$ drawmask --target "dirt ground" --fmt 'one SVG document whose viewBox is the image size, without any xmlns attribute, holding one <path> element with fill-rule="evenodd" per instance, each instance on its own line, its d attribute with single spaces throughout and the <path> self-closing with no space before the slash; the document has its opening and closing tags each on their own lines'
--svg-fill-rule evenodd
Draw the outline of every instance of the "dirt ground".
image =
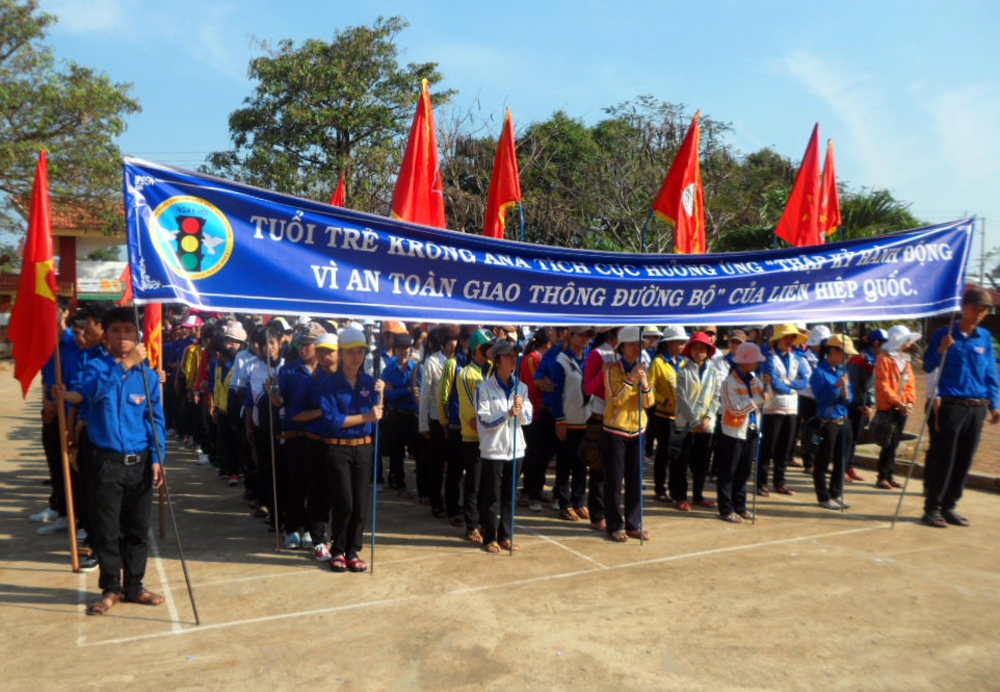
<svg viewBox="0 0 1000 692">
<path fill-rule="evenodd" d="M 275 538 L 250 513 L 239 489 L 224 487 L 211 467 L 195 466 L 192 454 L 170 446 L 168 480 L 202 625 L 195 625 L 172 529 L 154 541 L 146 585 L 168 596 L 158 609 L 122 603 L 102 618 L 84 616 L 84 606 L 97 597 L 97 573 L 70 572 L 66 533 L 39 537 L 27 516 L 44 508 L 46 467 L 38 442 L 37 392 L 24 403 L 7 366 L 0 366 L 0 598 L 4 635 L 0 640 L 3 690 L 273 690 L 331 688 L 341 690 L 657 690 L 726 691 L 791 690 L 994 691 L 1000 688 L 1000 495 L 969 490 L 961 505 L 974 526 L 936 530 L 919 525 L 919 481 L 910 486 L 897 527 L 889 529 L 898 495 L 858 483 L 847 487 L 852 510 L 838 514 L 817 508 L 807 476 L 791 471 L 796 496 L 762 499 L 757 524 L 728 525 L 707 509 L 683 514 L 648 501 L 645 508 L 651 541 L 613 544 L 582 525 L 560 521 L 553 512 L 519 514 L 516 532 L 523 549 L 512 557 L 486 555 L 416 502 L 379 494 L 378 539 L 372 575 L 334 574 L 302 552 L 275 551 Z"/>
</svg>

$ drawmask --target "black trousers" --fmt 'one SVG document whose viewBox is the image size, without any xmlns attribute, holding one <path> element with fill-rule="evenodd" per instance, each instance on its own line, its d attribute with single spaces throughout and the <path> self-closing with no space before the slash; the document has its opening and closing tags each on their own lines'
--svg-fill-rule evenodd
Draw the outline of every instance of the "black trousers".
<svg viewBox="0 0 1000 692">
<path fill-rule="evenodd" d="M 406 488 L 404 464 L 407 447 L 416 459 L 421 439 L 418 430 L 418 422 L 416 413 L 396 410 L 388 411 L 383 427 L 381 441 L 386 447 L 384 452 L 389 458 L 389 465 L 388 484 L 391 489 L 402 489 Z"/>
<path fill-rule="evenodd" d="M 462 441 L 461 446 L 462 458 L 464 467 L 463 510 L 467 532 L 479 528 L 481 517 L 481 509 L 480 488 L 482 468 L 478 441 Z"/>
<path fill-rule="evenodd" d="M 784 414 L 764 414 L 763 419 L 763 435 L 761 457 L 758 464 L 757 483 L 758 487 L 763 487 L 767 485 L 769 466 L 773 461 L 773 479 L 774 487 L 781 487 L 786 485 L 786 472 L 796 438 L 797 416 Z"/>
<path fill-rule="evenodd" d="M 587 481 L 587 467 L 579 457 L 579 447 L 586 429 L 567 428 L 565 440 L 556 440 L 557 463 L 554 490 L 554 494 L 559 503 L 560 509 L 585 507 L 586 503 Z"/>
<path fill-rule="evenodd" d="M 373 453 L 373 444 L 353 446 L 326 444 L 325 463 L 326 477 L 332 502 L 330 532 L 332 556 L 343 554 L 350 558 L 357 557 L 363 546 L 363 533 L 370 506 Z"/>
<path fill-rule="evenodd" d="M 90 535 L 100 566 L 99 585 L 103 593 L 123 593 L 130 598 L 138 595 L 142 591 L 148 555 L 148 538 L 152 491 L 152 467 L 148 452 L 145 459 L 138 464 L 126 466 L 113 454 L 95 448 L 93 457 L 89 489 L 90 499 Z"/>
<path fill-rule="evenodd" d="M 41 431 L 41 440 L 49 471 L 49 476 L 51 483 L 51 491 L 48 503 L 50 508 L 57 512 L 60 517 L 66 516 L 67 510 L 60 438 L 58 417 L 51 422 L 43 423 Z"/>
<path fill-rule="evenodd" d="M 310 525 L 307 510 L 307 500 L 310 482 L 309 475 L 309 456 L 311 449 L 305 436 L 285 438 L 281 442 L 278 487 L 280 495 L 278 504 L 285 532 L 289 533 Z"/>
<path fill-rule="evenodd" d="M 482 474 L 481 481 L 482 513 L 481 518 L 483 542 L 487 544 L 496 541 L 500 542 L 511 539 L 513 510 L 512 503 L 514 478 L 523 459 L 518 459 L 513 463 L 509 460 L 481 459 Z"/>
<path fill-rule="evenodd" d="M 693 480 L 692 489 L 692 496 L 695 501 L 704 500 L 704 489 L 711 452 L 713 436 L 711 432 L 705 433 L 687 432 L 679 457 L 675 460 L 671 460 L 669 474 L 670 497 L 675 501 L 687 501 L 688 497 L 687 471 L 690 466 Z"/>
<path fill-rule="evenodd" d="M 797 430 L 801 432 L 805 423 L 817 415 L 817 407 L 815 399 L 807 396 L 799 396 L 799 413 Z M 807 472 L 813 467 L 813 455 L 808 450 L 808 445 L 802 443 L 802 454 L 803 464 Z"/>
<path fill-rule="evenodd" d="M 657 496 L 667 496 L 667 480 L 669 464 L 669 451 L 671 438 L 675 431 L 675 422 L 674 418 L 656 417 L 655 434 L 657 438 L 653 472 L 654 478 L 654 491 Z"/>
<path fill-rule="evenodd" d="M 236 431 L 226 412 L 218 411 L 216 418 L 216 451 L 220 470 L 227 476 L 239 475 L 242 471 L 242 465 L 236 450 Z"/>
<path fill-rule="evenodd" d="M 926 455 L 924 484 L 925 512 L 946 511 L 953 510 L 962 496 L 965 482 L 979 444 L 983 423 L 987 415 L 987 406 L 970 407 L 943 400 L 937 412 L 932 414 L 928 422 L 930 433 L 930 446 Z"/>
<path fill-rule="evenodd" d="M 429 420 L 430 439 L 425 441 L 424 466 L 426 470 L 427 482 L 426 488 L 432 510 L 436 512 L 444 509 L 444 502 L 442 490 L 446 465 L 447 447 L 446 431 L 437 420 Z"/>
<path fill-rule="evenodd" d="M 554 453 L 556 439 L 554 435 L 554 421 L 551 411 L 542 407 L 536 410 L 536 415 L 531 424 L 525 427 L 526 447 L 523 468 L 523 486 L 525 494 L 530 498 L 540 499 L 544 490 L 548 465 Z"/>
<path fill-rule="evenodd" d="M 758 432 L 748 430 L 747 439 L 743 440 L 723 434 L 719 434 L 715 457 L 717 473 L 717 499 L 720 515 L 724 517 L 732 512 L 741 513 L 747 511 L 747 492 L 746 485 L 758 454 Z"/>
<path fill-rule="evenodd" d="M 448 428 L 446 432 L 445 451 L 446 449 L 445 466 L 445 504 L 448 517 L 455 517 L 463 514 L 460 502 L 462 481 L 464 472 L 461 431 L 456 428 Z"/>
<path fill-rule="evenodd" d="M 309 482 L 307 493 L 307 518 L 309 530 L 315 546 L 329 541 L 328 525 L 330 520 L 332 501 L 330 483 L 327 477 L 327 470 L 326 445 L 319 439 L 305 436 L 304 443 L 307 477 Z"/>
<path fill-rule="evenodd" d="M 886 444 L 880 450 L 877 467 L 878 481 L 887 480 L 892 480 L 895 472 L 896 452 L 908 419 L 908 417 L 895 410 L 890 412 L 894 420 L 894 424 L 891 435 Z"/>
<path fill-rule="evenodd" d="M 814 486 L 818 501 L 822 502 L 843 496 L 844 475 L 846 471 L 846 455 L 852 446 L 852 433 L 849 423 L 824 422 L 819 429 L 822 439 L 814 460 L 813 475 Z M 830 476 L 829 486 L 827 485 L 826 474 L 829 469 Z"/>
<path fill-rule="evenodd" d="M 609 534 L 619 530 L 642 530 L 641 486 L 640 471 L 642 451 L 640 444 L 640 436 L 628 437 L 605 432 L 604 437 L 605 465 L 604 469 L 605 481 L 605 507 L 606 529 Z M 622 512 L 622 487 L 624 483 L 624 516 Z"/>
</svg>

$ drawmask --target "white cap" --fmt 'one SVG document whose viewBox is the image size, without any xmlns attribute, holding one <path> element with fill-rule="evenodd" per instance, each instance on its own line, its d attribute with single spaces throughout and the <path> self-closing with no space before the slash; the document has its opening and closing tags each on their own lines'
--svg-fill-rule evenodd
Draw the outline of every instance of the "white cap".
<svg viewBox="0 0 1000 692">
<path fill-rule="evenodd" d="M 619 342 L 620 344 L 637 342 L 641 342 L 641 328 L 638 326 L 626 326 L 619 329 L 618 336 Z"/>
<path fill-rule="evenodd" d="M 892 326 L 888 331 L 888 339 L 881 347 L 881 349 L 890 352 L 897 352 L 909 345 L 919 340 L 923 335 L 918 332 L 911 332 L 907 326 L 901 324 Z"/>
<path fill-rule="evenodd" d="M 690 337 L 681 326 L 671 325 L 667 325 L 664 329 L 661 339 L 663 341 L 688 341 Z"/>
<path fill-rule="evenodd" d="M 324 333 L 318 337 L 314 343 L 315 349 L 323 348 L 331 350 L 338 350 L 339 340 L 337 334 Z"/>
<path fill-rule="evenodd" d="M 830 338 L 831 334 L 830 328 L 824 325 L 818 325 L 813 328 L 806 343 L 807 346 L 818 346 L 827 339 Z"/>
</svg>

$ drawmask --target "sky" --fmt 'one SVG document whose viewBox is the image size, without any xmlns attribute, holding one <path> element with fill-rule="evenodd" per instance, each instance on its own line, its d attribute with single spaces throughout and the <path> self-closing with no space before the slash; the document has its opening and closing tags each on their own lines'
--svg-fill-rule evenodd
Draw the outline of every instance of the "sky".
<svg viewBox="0 0 1000 692">
<path fill-rule="evenodd" d="M 223 0 L 41 0 L 41 8 L 61 18 L 46 38 L 58 57 L 104 71 L 114 82 L 129 82 L 144 111 L 131 117 L 119 142 L 124 154 L 194 170 L 210 152 L 229 149 L 228 117 L 255 87 L 246 75 L 249 60 L 280 40 L 333 39 L 338 29 L 371 23 L 380 16 L 402 15 L 411 25 L 397 37 L 401 62 L 436 62 L 445 79 L 437 88 L 458 90 L 451 107 L 493 123 L 498 136 L 505 106 L 512 109 L 516 127 L 546 119 L 558 109 L 591 125 L 604 117 L 603 108 L 646 94 L 732 124 L 729 140 L 742 154 L 769 147 L 799 163 L 814 123 L 819 122 L 821 141 L 835 140 L 838 178 L 852 189 L 887 188 L 924 222 L 937 223 L 975 215 L 985 220 L 987 250 L 1000 246 L 1000 16 L 1000 4 L 989 0 L 877 0 L 810 3 L 769 0 L 634 1 L 558 0 L 473 3 L 463 1 Z"/>
</svg>

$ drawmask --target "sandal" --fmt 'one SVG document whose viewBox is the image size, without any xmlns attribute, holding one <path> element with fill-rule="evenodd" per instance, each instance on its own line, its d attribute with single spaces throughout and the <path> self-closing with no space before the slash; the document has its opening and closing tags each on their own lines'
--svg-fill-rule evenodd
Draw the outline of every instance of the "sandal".
<svg viewBox="0 0 1000 692">
<path fill-rule="evenodd" d="M 654 497 L 655 500 L 661 502 L 666 503 L 670 503 L 670 496 L 666 493 L 657 493 Z"/>
<path fill-rule="evenodd" d="M 709 508 L 715 509 L 718 505 L 713 501 L 706 498 L 698 500 L 694 500 L 693 504 L 700 507 Z"/>
<path fill-rule="evenodd" d="M 124 595 L 120 593 L 104 593 L 99 600 L 89 606 L 86 610 L 86 615 L 103 615 L 112 607 L 116 604 L 124 600 Z"/>
<path fill-rule="evenodd" d="M 568 508 L 561 509 L 559 514 L 560 518 L 569 521 L 579 521 L 580 517 L 573 508 L 567 507 Z"/>
<path fill-rule="evenodd" d="M 152 592 L 144 588 L 134 596 L 128 596 L 124 598 L 125 601 L 144 605 L 155 606 L 162 604 L 165 600 L 163 596 Z"/>
<path fill-rule="evenodd" d="M 606 531 L 606 521 L 603 519 L 595 522 L 591 522 L 591 528 L 596 531 Z"/>
<path fill-rule="evenodd" d="M 757 517 L 753 512 L 749 510 L 744 511 L 739 513 L 739 515 L 743 520 L 748 521 L 754 521 Z"/>
<path fill-rule="evenodd" d="M 775 489 L 775 493 L 790 496 L 797 494 L 786 486 L 779 486 Z"/>
<path fill-rule="evenodd" d="M 464 525 L 464 518 L 460 515 L 450 516 L 448 522 L 451 526 L 456 527 L 460 527 Z"/>
<path fill-rule="evenodd" d="M 609 533 L 608 535 L 611 540 L 618 542 L 625 542 L 628 540 L 628 536 L 625 530 L 620 530 Z"/>
<path fill-rule="evenodd" d="M 640 539 L 646 541 L 651 540 L 651 535 L 648 531 L 642 530 L 632 530 L 626 531 L 627 536 L 631 538 Z"/>
<path fill-rule="evenodd" d="M 484 550 L 492 554 L 497 554 L 501 551 L 501 547 L 499 543 L 495 541 L 491 542 L 483 546 Z"/>
<path fill-rule="evenodd" d="M 892 489 L 892 486 L 889 481 L 884 479 L 877 482 L 876 488 L 881 489 Z"/>
<path fill-rule="evenodd" d="M 726 521 L 732 523 L 742 523 L 743 519 L 740 515 L 734 512 L 729 513 L 720 517 L 723 521 Z"/>
<path fill-rule="evenodd" d="M 500 548 L 505 551 L 517 551 L 521 549 L 520 545 L 515 543 L 514 544 L 509 540 L 504 540 L 499 543 Z"/>
<path fill-rule="evenodd" d="M 691 511 L 691 505 L 689 502 L 682 500 L 674 502 L 675 506 L 677 510 L 688 512 L 686 511 Z"/>
<path fill-rule="evenodd" d="M 340 573 L 346 572 L 349 566 L 345 555 L 342 553 L 331 558 L 329 562 L 331 568 L 333 572 Z"/>
<path fill-rule="evenodd" d="M 586 507 L 576 507 L 572 509 L 580 519 L 589 519 L 590 517 L 589 509 Z"/>
<path fill-rule="evenodd" d="M 432 510 L 432 515 L 436 518 L 442 519 L 448 516 L 446 509 L 440 507 Z"/>
<path fill-rule="evenodd" d="M 361 573 L 367 571 L 368 567 L 365 561 L 357 557 L 353 557 L 347 561 L 347 567 L 349 571 L 356 573 Z"/>
<path fill-rule="evenodd" d="M 478 529 L 472 529 L 466 532 L 466 536 L 467 540 L 476 543 L 483 543 L 483 537 Z"/>
</svg>

